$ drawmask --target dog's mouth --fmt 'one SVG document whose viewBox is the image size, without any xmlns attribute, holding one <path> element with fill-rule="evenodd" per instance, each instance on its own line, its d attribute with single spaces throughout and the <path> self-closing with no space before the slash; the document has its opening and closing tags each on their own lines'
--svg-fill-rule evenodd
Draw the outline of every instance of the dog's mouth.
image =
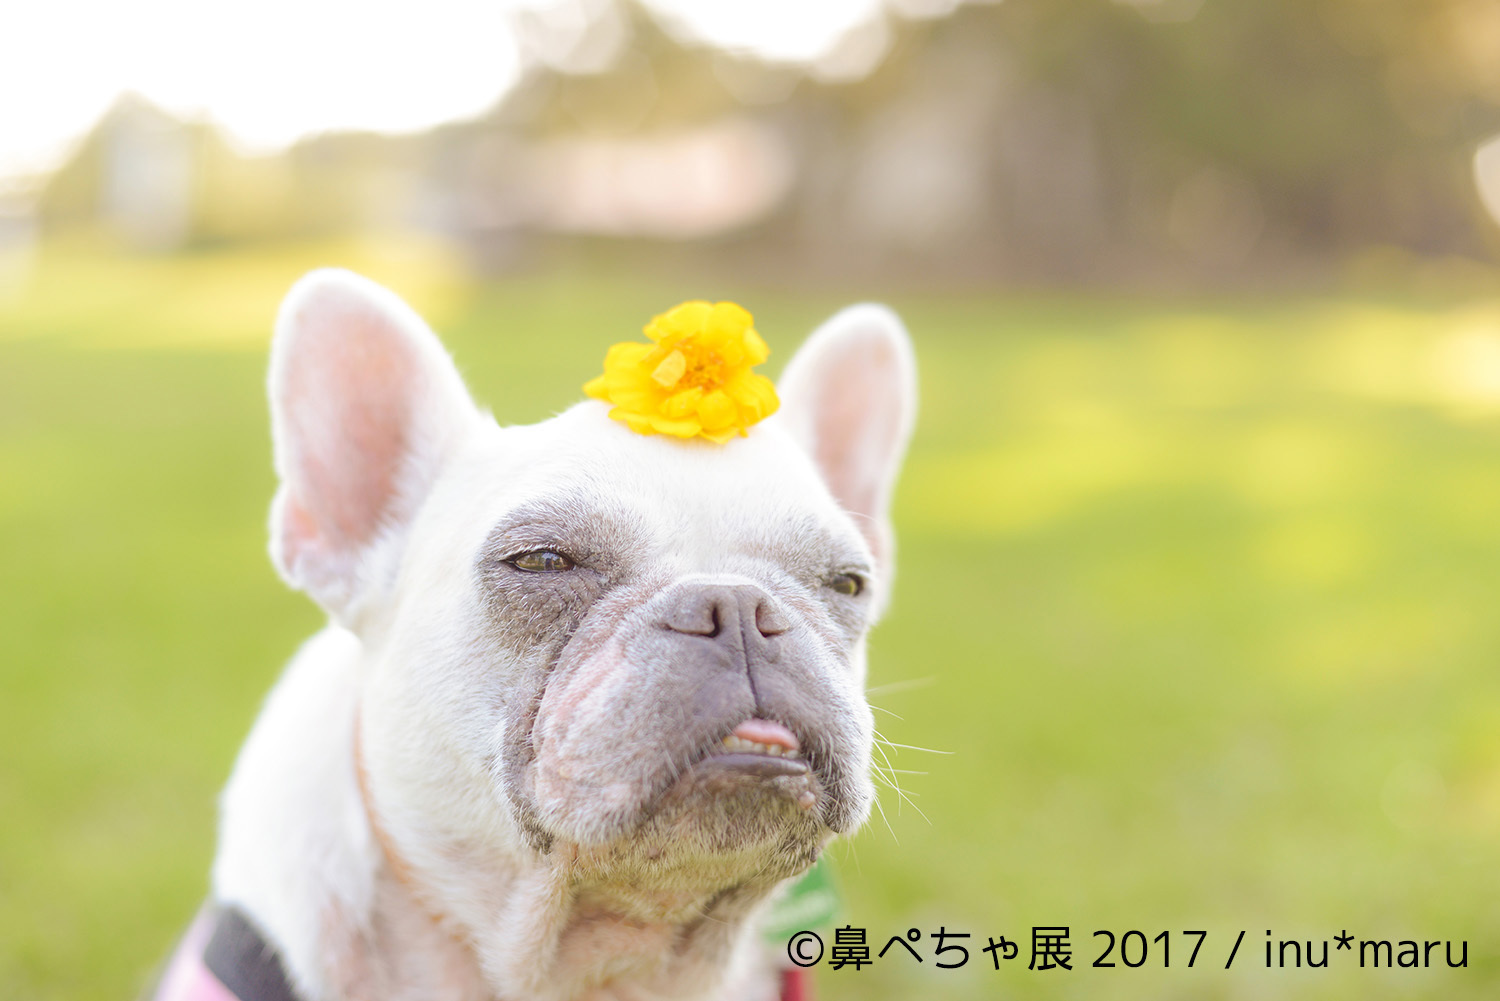
<svg viewBox="0 0 1500 1001">
<path fill-rule="evenodd" d="M 741 723 L 722 739 L 721 743 L 726 752 L 760 754 L 800 760 L 801 743 L 793 732 L 782 723 L 753 717 Z"/>
<path fill-rule="evenodd" d="M 801 744 L 793 733 L 781 723 L 762 719 L 750 719 L 738 725 L 717 744 L 709 746 L 696 768 L 710 770 L 732 770 L 746 775 L 767 778 L 811 774 L 811 764 L 801 755 Z"/>
</svg>

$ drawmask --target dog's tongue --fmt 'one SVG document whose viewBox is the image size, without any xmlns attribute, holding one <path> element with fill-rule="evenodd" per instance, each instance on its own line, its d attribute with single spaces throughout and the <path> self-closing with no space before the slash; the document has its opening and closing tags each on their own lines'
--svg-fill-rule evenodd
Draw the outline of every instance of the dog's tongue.
<svg viewBox="0 0 1500 1001">
<path fill-rule="evenodd" d="M 763 719 L 753 718 L 742 723 L 732 731 L 733 735 L 749 741 L 770 745 L 775 744 L 794 752 L 799 749 L 799 743 L 790 730 L 782 724 Z"/>
</svg>

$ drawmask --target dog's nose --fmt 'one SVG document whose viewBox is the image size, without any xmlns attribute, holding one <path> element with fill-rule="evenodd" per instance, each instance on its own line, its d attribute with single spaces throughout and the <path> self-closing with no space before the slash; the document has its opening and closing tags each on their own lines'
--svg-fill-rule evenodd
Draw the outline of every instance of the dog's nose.
<svg viewBox="0 0 1500 1001">
<path fill-rule="evenodd" d="M 661 623 L 668 629 L 682 634 L 716 638 L 720 637 L 752 639 L 757 636 L 768 640 L 789 630 L 789 622 L 775 600 L 761 588 L 750 584 L 730 585 L 714 584 L 682 588 L 662 614 Z"/>
</svg>

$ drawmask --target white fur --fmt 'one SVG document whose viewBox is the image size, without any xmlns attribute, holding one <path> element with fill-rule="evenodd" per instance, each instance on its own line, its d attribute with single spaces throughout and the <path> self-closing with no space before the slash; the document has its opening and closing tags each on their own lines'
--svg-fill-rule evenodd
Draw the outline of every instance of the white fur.
<svg viewBox="0 0 1500 1001">
<path fill-rule="evenodd" d="M 876 550 L 873 609 L 883 604 L 891 571 L 886 506 L 916 405 L 911 351 L 898 320 L 883 307 L 857 307 L 829 321 L 787 368 L 783 412 L 723 446 L 636 435 L 606 416 L 605 405 L 585 402 L 542 424 L 501 429 L 476 410 L 432 332 L 391 294 L 344 272 L 322 272 L 299 283 L 282 312 L 273 352 L 271 386 L 277 469 L 283 479 L 272 517 L 272 556 L 285 578 L 325 605 L 335 622 L 301 649 L 268 699 L 224 792 L 214 897 L 242 906 L 282 952 L 295 985 L 309 1001 L 471 998 L 750 998 L 774 995 L 754 925 L 763 902 L 750 901 L 680 959 L 668 961 L 665 946 L 713 880 L 733 859 L 695 858 L 659 885 L 621 885 L 585 837 L 544 855 L 528 843 L 492 766 L 506 732 L 499 710 L 528 667 L 486 655 L 488 619 L 469 569 L 499 517 L 563 488 L 650 514 L 646 561 L 661 580 L 775 581 L 769 556 L 789 525 L 812 524 L 853 552 Z M 867 762 L 869 750 L 862 637 L 828 683 L 858 711 L 845 717 Z M 362 455 L 339 445 L 349 421 L 359 422 L 391 475 L 389 496 L 369 496 Z M 370 370 L 401 415 L 395 425 L 368 412 L 382 403 L 356 383 Z M 587 900 L 634 919 L 591 925 Z M 338 340 L 352 315 L 363 341 L 351 352 Z M 600 734 L 600 755 L 620 735 Z M 789 584 L 784 600 L 808 602 Z"/>
<path fill-rule="evenodd" d="M 283 944 L 295 986 L 311 998 L 331 997 L 318 952 L 325 933 L 319 922 L 332 907 L 354 916 L 370 913 L 379 858 L 359 796 L 351 754 L 360 651 L 357 637 L 332 625 L 306 643 L 272 691 L 244 747 L 223 797 L 219 847 L 212 872 L 217 900 L 240 905 Z"/>
</svg>

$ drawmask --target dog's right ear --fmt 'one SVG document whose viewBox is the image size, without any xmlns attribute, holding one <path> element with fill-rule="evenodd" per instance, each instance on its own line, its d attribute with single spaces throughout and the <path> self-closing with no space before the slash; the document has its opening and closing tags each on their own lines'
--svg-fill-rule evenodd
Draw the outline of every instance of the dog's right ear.
<svg viewBox="0 0 1500 1001">
<path fill-rule="evenodd" d="M 479 422 L 479 415 L 448 355 L 426 324 L 400 298 L 377 284 L 346 271 L 324 270 L 311 273 L 295 285 L 281 306 L 272 347 L 269 380 L 275 465 L 281 484 L 272 506 L 270 547 L 274 563 L 287 583 L 308 593 L 341 624 L 353 625 L 370 599 L 392 583 L 409 525 L 455 445 Z"/>
</svg>

